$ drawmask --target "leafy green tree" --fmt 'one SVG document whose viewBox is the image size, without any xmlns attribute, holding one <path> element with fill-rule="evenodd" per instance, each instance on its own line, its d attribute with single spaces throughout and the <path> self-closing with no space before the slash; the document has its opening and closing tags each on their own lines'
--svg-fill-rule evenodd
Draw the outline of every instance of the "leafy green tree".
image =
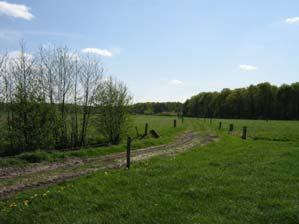
<svg viewBox="0 0 299 224">
<path fill-rule="evenodd" d="M 128 122 L 129 114 L 128 107 L 132 99 L 128 92 L 127 87 L 121 82 L 115 80 L 110 77 L 103 84 L 98 86 L 96 95 L 95 96 L 95 103 L 97 108 L 98 114 L 97 118 L 98 122 L 98 126 L 100 127 L 100 131 L 107 139 L 111 144 L 117 144 L 120 142 L 122 135 L 126 129 Z"/>
<path fill-rule="evenodd" d="M 269 83 L 261 83 L 257 85 L 252 85 L 247 88 L 241 88 L 232 90 L 228 89 L 223 89 L 220 93 L 216 92 L 204 92 L 193 96 L 184 103 L 183 107 L 183 111 L 186 116 L 205 117 L 234 118 L 261 119 L 299 119 L 299 84 L 295 83 L 290 85 L 283 85 L 279 87 L 272 85 Z"/>
</svg>

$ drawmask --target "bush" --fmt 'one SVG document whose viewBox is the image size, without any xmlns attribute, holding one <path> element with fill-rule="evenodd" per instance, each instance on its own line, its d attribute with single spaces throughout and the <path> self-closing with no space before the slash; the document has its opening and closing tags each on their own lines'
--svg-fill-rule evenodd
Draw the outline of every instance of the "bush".
<svg viewBox="0 0 299 224">
<path fill-rule="evenodd" d="M 30 163 L 38 163 L 40 162 L 49 160 L 49 156 L 47 152 L 42 151 L 38 150 L 38 151 L 28 153 L 20 154 L 18 157 L 19 159 L 24 160 Z"/>
<path fill-rule="evenodd" d="M 27 161 L 23 161 L 15 158 L 1 158 L 0 161 L 0 166 L 1 168 L 13 166 L 19 166 L 23 165 L 27 163 Z"/>
</svg>

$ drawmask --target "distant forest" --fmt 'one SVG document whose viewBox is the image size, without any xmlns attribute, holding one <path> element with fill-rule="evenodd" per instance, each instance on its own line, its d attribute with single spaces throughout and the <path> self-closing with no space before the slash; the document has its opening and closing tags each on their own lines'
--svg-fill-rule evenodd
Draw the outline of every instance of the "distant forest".
<svg viewBox="0 0 299 224">
<path fill-rule="evenodd" d="M 145 103 L 138 103 L 131 105 L 130 109 L 131 113 L 136 114 L 146 114 L 151 115 L 149 114 L 162 115 L 176 115 L 180 113 L 181 113 L 183 104 L 179 102 L 147 102 Z"/>
<path fill-rule="evenodd" d="M 280 86 L 279 87 L 266 82 L 267 83 L 261 83 L 257 85 L 251 85 L 246 88 L 240 88 L 232 90 L 228 89 L 224 89 L 220 92 L 203 92 L 193 96 L 184 103 L 183 108 L 184 116 L 217 118 L 231 118 L 254 119 L 287 119 L 289 120 L 294 119 L 299 120 L 299 83 L 297 82 L 289 85 L 285 84 Z"/>
</svg>

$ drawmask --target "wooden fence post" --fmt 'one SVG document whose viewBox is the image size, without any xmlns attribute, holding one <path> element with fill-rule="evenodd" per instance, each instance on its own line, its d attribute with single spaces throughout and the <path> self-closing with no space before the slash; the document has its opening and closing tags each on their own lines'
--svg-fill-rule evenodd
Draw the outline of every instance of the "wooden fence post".
<svg viewBox="0 0 299 224">
<path fill-rule="evenodd" d="M 148 123 L 145 124 L 145 129 L 144 136 L 147 136 L 148 134 Z"/>
<path fill-rule="evenodd" d="M 244 139 L 244 141 L 247 137 L 247 128 L 245 125 L 243 128 L 242 139 Z"/>
<path fill-rule="evenodd" d="M 176 118 L 175 120 L 174 118 L 173 123 L 174 128 L 176 128 Z"/>
<path fill-rule="evenodd" d="M 229 127 L 229 132 L 232 132 L 234 127 L 233 128 L 233 124 L 230 124 Z"/>
<path fill-rule="evenodd" d="M 219 126 L 218 129 L 220 130 L 222 126 L 222 122 L 219 122 Z"/>
<path fill-rule="evenodd" d="M 131 163 L 130 159 L 131 153 L 131 141 L 132 141 L 130 136 L 128 136 L 127 139 L 127 161 L 126 166 L 128 170 L 130 167 L 130 163 Z"/>
</svg>

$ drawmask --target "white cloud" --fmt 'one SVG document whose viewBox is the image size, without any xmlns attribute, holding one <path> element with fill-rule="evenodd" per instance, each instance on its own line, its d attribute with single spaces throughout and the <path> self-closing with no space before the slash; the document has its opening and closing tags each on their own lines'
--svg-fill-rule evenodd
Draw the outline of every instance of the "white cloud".
<svg viewBox="0 0 299 224">
<path fill-rule="evenodd" d="M 299 24 L 299 17 L 293 17 L 285 19 L 285 22 L 289 24 L 297 24 L 295 23 Z"/>
<path fill-rule="evenodd" d="M 112 57 L 113 55 L 114 54 L 110 51 L 106 49 L 92 48 L 85 48 L 81 50 L 84 53 L 89 53 L 99 55 L 105 57 Z"/>
<path fill-rule="evenodd" d="M 21 18 L 26 20 L 30 20 L 34 18 L 34 17 L 30 12 L 30 8 L 25 5 L 19 4 L 15 4 L 9 3 L 5 1 L 0 1 L 0 14 L 12 17 Z"/>
<path fill-rule="evenodd" d="M 252 65 L 244 64 L 243 65 L 239 65 L 239 69 L 243 71 L 253 71 L 257 70 L 257 67 Z"/>
<path fill-rule="evenodd" d="M 170 81 L 169 84 L 174 85 L 182 85 L 183 83 L 183 82 L 179 80 L 174 79 Z"/>
</svg>

